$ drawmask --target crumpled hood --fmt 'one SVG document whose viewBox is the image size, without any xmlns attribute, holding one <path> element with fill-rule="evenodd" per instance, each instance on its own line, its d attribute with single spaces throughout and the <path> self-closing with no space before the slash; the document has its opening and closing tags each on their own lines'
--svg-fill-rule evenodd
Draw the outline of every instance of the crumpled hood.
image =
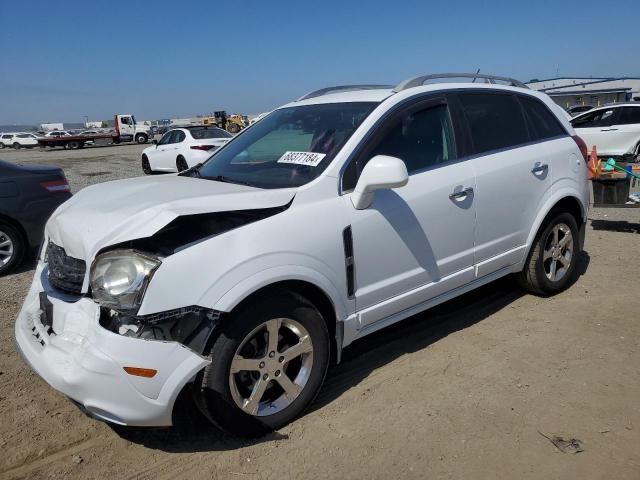
<svg viewBox="0 0 640 480">
<path fill-rule="evenodd" d="M 56 244 L 63 247 L 68 255 L 90 262 L 98 251 L 107 246 L 134 239 L 151 236 L 178 216 L 193 214 L 277 207 L 287 204 L 294 197 L 296 189 L 263 189 L 190 177 L 166 175 L 142 177 L 103 183 L 85 188 L 58 208 L 47 223 L 46 232 L 48 238 Z"/>
</svg>

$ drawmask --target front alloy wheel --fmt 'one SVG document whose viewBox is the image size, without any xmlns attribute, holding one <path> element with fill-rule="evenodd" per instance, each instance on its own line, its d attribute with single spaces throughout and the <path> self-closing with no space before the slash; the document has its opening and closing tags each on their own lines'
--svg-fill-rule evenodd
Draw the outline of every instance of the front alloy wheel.
<svg viewBox="0 0 640 480">
<path fill-rule="evenodd" d="M 297 320 L 278 318 L 270 320 L 256 328 L 245 338 L 232 359 L 229 379 L 231 395 L 237 406 L 249 415 L 264 416 L 273 414 L 283 410 L 296 400 L 306 385 L 313 365 L 313 344 L 307 331 Z"/>
<path fill-rule="evenodd" d="M 207 417 L 220 428 L 235 435 L 250 437 L 259 436 L 289 423 L 304 411 L 317 395 L 325 376 L 329 360 L 329 337 L 325 321 L 317 309 L 305 298 L 293 292 L 273 289 L 264 294 L 259 294 L 245 302 L 222 323 L 219 334 L 212 342 L 210 353 L 211 363 L 198 376 L 194 385 L 194 396 L 196 403 Z"/>
</svg>

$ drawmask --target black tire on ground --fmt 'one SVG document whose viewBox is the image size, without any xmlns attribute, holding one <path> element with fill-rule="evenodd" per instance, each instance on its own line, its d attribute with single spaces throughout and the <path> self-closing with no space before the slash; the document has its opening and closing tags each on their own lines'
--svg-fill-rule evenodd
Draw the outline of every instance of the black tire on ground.
<svg viewBox="0 0 640 480">
<path fill-rule="evenodd" d="M 546 221 L 542 225 L 534 241 L 523 270 L 516 275 L 516 279 L 522 288 L 537 295 L 548 296 L 561 292 L 569 286 L 574 275 L 579 253 L 579 232 L 575 217 L 567 212 L 556 211 L 551 213 Z M 563 241 L 568 243 L 562 245 Z"/>
<path fill-rule="evenodd" d="M 150 164 L 147 156 L 146 155 L 142 155 L 141 164 L 143 172 L 146 175 L 151 175 L 153 172 L 150 166 Z"/>
<path fill-rule="evenodd" d="M 240 131 L 240 127 L 236 124 L 234 123 L 230 123 L 227 128 L 228 132 L 234 134 L 238 133 Z"/>
<path fill-rule="evenodd" d="M 0 149 L 4 149 L 5 147 L 4 143 L 0 143 Z"/>
<path fill-rule="evenodd" d="M 21 263 L 26 247 L 26 243 L 24 238 L 22 235 L 13 225 L 0 221 L 0 275 L 6 274 L 12 271 Z M 8 248 L 7 241 L 11 243 L 11 249 Z"/>
<path fill-rule="evenodd" d="M 135 137 L 135 139 L 136 143 L 141 144 L 146 144 L 148 140 L 148 136 L 145 134 L 137 134 Z"/>
<path fill-rule="evenodd" d="M 13 148 L 17 150 L 21 148 L 21 144 L 17 142 L 14 142 L 13 144 Z"/>
<path fill-rule="evenodd" d="M 81 142 L 73 140 L 75 141 L 70 141 L 67 143 L 67 147 L 70 149 L 74 150 L 80 148 L 80 143 Z"/>
<path fill-rule="evenodd" d="M 187 170 L 189 168 L 187 163 L 184 157 L 180 155 L 180 156 L 177 157 L 176 162 L 177 171 L 180 172 Z"/>
<path fill-rule="evenodd" d="M 324 380 L 329 362 L 330 346 L 329 336 L 325 322 L 318 310 L 303 296 L 285 290 L 275 289 L 258 296 L 241 306 L 221 326 L 219 335 L 211 342 L 211 346 L 208 352 L 213 362 L 197 375 L 193 390 L 195 401 L 206 417 L 221 429 L 234 435 L 246 437 L 257 437 L 288 424 L 297 417 L 310 405 L 317 395 Z M 285 407 L 273 414 L 261 416 L 251 415 L 240 408 L 234 399 L 231 389 L 231 365 L 237 351 L 247 336 L 265 323 L 276 319 L 291 319 L 303 326 L 312 344 L 310 373 L 304 385 L 295 399 Z M 285 338 L 283 334 L 276 349 L 275 359 L 289 347 L 281 345 Z M 268 381 L 272 392 L 278 393 L 279 384 L 275 378 Z M 285 370 L 289 365 L 284 364 L 284 375 L 289 375 Z M 255 372 L 259 378 L 261 372 Z"/>
</svg>

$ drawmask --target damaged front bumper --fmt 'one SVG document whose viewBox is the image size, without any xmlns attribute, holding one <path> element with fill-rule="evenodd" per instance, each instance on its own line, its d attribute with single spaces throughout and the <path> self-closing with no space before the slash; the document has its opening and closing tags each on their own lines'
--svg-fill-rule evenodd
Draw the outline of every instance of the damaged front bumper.
<svg viewBox="0 0 640 480">
<path fill-rule="evenodd" d="M 16 321 L 15 332 L 18 350 L 28 365 L 49 384 L 81 405 L 91 415 L 100 419 L 123 425 L 140 426 L 168 426 L 172 424 L 173 406 L 181 388 L 211 361 L 177 342 L 151 340 L 126 336 L 107 330 L 100 325 L 100 308 L 91 298 L 62 296 L 47 283 L 46 264 L 41 262 L 37 267 L 31 287 Z M 158 371 L 151 379 L 125 373 L 124 367 L 151 369 Z"/>
</svg>

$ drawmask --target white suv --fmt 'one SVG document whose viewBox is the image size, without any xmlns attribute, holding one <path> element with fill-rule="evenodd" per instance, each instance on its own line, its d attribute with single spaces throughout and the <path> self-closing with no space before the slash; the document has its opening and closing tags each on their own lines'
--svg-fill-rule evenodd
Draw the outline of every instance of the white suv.
<svg viewBox="0 0 640 480">
<path fill-rule="evenodd" d="M 76 401 L 92 416 L 124 425 L 171 425 L 175 398 L 187 387 L 206 416 L 222 429 L 240 435 L 258 435 L 290 422 L 312 402 L 321 387 L 331 358 L 340 361 L 342 349 L 361 337 L 505 275 L 513 274 L 526 289 L 541 295 L 555 294 L 570 284 L 583 243 L 588 203 L 586 148 L 550 97 L 508 79 L 510 85 L 467 83 L 422 84 L 434 76 L 413 77 L 397 86 L 335 87 L 314 92 L 276 110 L 217 150 L 207 162 L 177 175 L 136 178 L 86 187 L 63 205 L 50 218 L 33 282 L 15 325 L 16 341 L 27 363 L 51 385 Z M 502 77 L 485 77 L 491 83 Z"/>
</svg>

